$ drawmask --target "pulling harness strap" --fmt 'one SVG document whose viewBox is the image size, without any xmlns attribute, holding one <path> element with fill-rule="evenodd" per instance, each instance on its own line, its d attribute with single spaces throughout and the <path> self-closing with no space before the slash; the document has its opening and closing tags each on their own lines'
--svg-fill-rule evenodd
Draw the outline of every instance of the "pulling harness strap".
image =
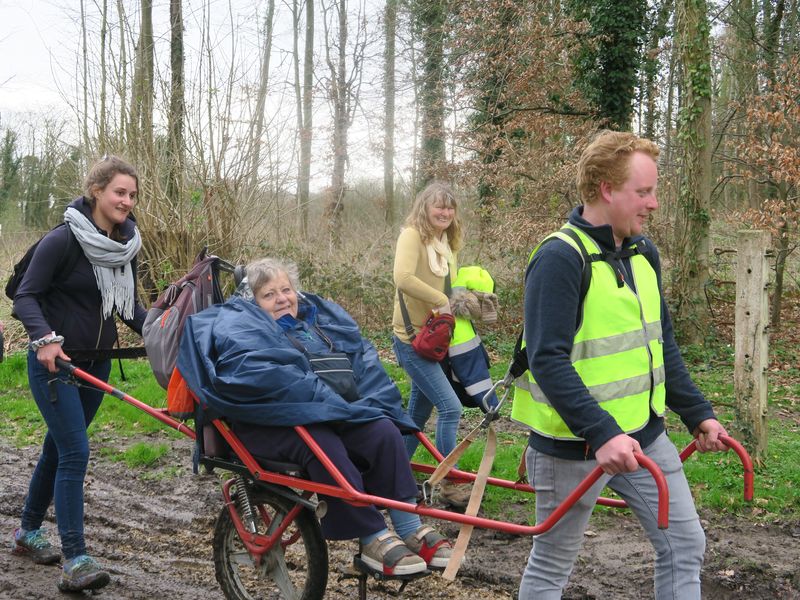
<svg viewBox="0 0 800 600">
<path fill-rule="evenodd" d="M 480 507 L 489 474 L 495 457 L 496 447 L 496 434 L 493 424 L 489 424 L 486 444 L 476 478 L 474 482 L 465 514 L 469 516 L 476 516 Z M 462 559 L 466 552 L 473 531 L 475 526 L 464 523 L 461 527 L 448 564 L 442 576 L 445 580 L 453 581 L 462 563 Z"/>
</svg>

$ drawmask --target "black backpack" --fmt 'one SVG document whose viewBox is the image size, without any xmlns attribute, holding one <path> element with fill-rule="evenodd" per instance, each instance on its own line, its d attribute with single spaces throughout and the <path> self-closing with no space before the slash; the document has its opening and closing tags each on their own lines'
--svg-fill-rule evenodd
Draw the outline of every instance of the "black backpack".
<svg viewBox="0 0 800 600">
<path fill-rule="evenodd" d="M 67 231 L 67 246 L 61 254 L 55 272 L 55 278 L 60 279 L 64 279 L 74 268 L 82 252 L 81 248 L 70 227 L 64 223 L 60 223 L 51 230 L 52 231 L 60 227 L 66 227 Z M 7 297 L 13 301 L 19 286 L 22 281 L 31 261 L 36 249 L 44 236 L 43 236 L 27 250 L 24 255 L 13 267 L 13 271 L 8 280 L 5 287 L 5 293 Z M 13 309 L 11 317 L 18 318 Z"/>
</svg>

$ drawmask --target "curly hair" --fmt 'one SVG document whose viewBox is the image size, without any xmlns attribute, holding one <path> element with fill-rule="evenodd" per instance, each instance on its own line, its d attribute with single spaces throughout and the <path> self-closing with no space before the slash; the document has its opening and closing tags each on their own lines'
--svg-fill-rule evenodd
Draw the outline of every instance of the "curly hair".
<svg viewBox="0 0 800 600">
<path fill-rule="evenodd" d="M 246 275 L 248 284 L 253 293 L 257 293 L 259 289 L 283 273 L 287 276 L 291 285 L 296 292 L 300 290 L 299 279 L 299 273 L 297 265 L 292 262 L 270 257 L 266 257 L 250 262 L 246 267 Z"/>
<path fill-rule="evenodd" d="M 432 206 L 445 207 L 452 207 L 454 211 L 454 219 L 446 231 L 450 248 L 454 251 L 458 251 L 462 246 L 462 229 L 458 209 L 458 203 L 449 185 L 440 181 L 435 181 L 431 183 L 416 196 L 405 222 L 405 226 L 413 228 L 419 232 L 422 242 L 426 243 L 433 239 L 436 233 L 428 218 L 428 208 Z"/>
<path fill-rule="evenodd" d="M 618 189 L 629 177 L 629 163 L 631 155 L 636 152 L 642 152 L 657 161 L 660 151 L 655 143 L 647 139 L 641 138 L 632 133 L 605 130 L 600 132 L 589 144 L 582 153 L 577 166 L 576 183 L 581 200 L 585 204 L 592 204 L 598 197 L 600 183 L 604 181 L 610 184 L 614 189 Z"/>
</svg>

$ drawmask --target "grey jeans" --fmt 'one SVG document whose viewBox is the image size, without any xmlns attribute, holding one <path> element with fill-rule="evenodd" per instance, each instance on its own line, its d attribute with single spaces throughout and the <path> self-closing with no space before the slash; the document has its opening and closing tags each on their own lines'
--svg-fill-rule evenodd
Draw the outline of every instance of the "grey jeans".
<svg viewBox="0 0 800 600">
<path fill-rule="evenodd" d="M 611 476 L 603 475 L 549 532 L 536 536 L 520 585 L 519 600 L 543 600 L 560 599 L 583 541 L 584 532 L 597 499 L 606 484 L 626 501 L 642 525 L 656 552 L 654 596 L 659 600 L 671 599 L 688 600 L 701 598 L 700 573 L 705 551 L 705 539 L 677 450 L 664 432 L 643 452 L 657 463 L 666 477 L 670 493 L 669 527 L 665 531 L 657 528 L 657 488 L 648 470 L 641 468 L 634 472 Z M 540 524 L 596 465 L 596 461 L 581 461 L 560 459 L 539 452 L 529 447 L 526 454 L 526 463 L 529 479 L 536 492 L 536 521 Z"/>
</svg>

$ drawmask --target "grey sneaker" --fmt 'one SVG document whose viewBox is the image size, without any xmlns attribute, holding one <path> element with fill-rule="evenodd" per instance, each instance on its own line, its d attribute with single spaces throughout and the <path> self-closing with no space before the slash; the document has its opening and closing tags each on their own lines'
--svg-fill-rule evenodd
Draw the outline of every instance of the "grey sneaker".
<svg viewBox="0 0 800 600">
<path fill-rule="evenodd" d="M 87 555 L 81 555 L 64 562 L 62 575 L 58 585 L 59 590 L 63 592 L 75 592 L 85 590 L 94 590 L 99 589 L 107 585 L 110 581 L 110 577 L 109 573 L 101 569 L 100 565 L 91 557 Z"/>
<path fill-rule="evenodd" d="M 423 559 L 430 568 L 441 569 L 446 568 L 452 554 L 452 545 L 447 539 L 437 532 L 431 527 L 423 524 L 417 531 L 409 535 L 403 540 L 407 547 Z"/>
<path fill-rule="evenodd" d="M 38 529 L 26 532 L 23 534 L 21 529 L 16 529 L 14 533 L 14 543 L 12 549 L 12 553 L 16 555 L 30 557 L 36 564 L 52 564 L 60 560 L 61 556 L 61 552 L 50 543 L 46 537 L 43 529 Z"/>
<path fill-rule="evenodd" d="M 362 561 L 374 570 L 390 576 L 409 575 L 427 571 L 426 561 L 410 550 L 396 534 L 390 532 L 386 532 L 365 546 L 360 547 Z"/>
</svg>

